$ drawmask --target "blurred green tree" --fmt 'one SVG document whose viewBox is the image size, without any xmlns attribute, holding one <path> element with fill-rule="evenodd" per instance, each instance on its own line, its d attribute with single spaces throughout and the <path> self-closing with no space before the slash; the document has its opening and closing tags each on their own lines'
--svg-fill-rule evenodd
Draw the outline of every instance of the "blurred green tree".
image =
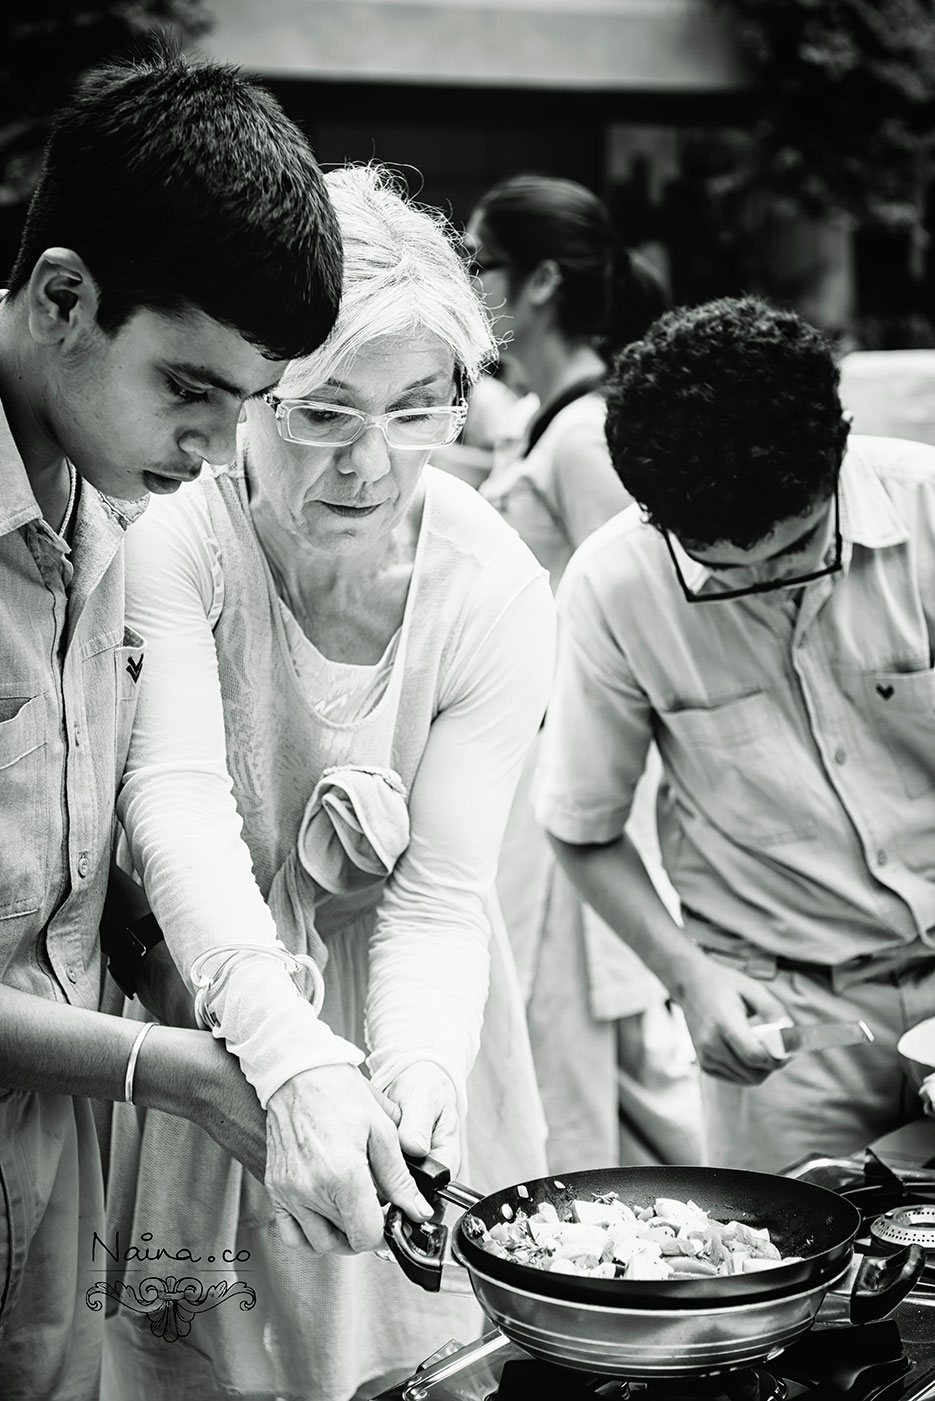
<svg viewBox="0 0 935 1401">
<path fill-rule="evenodd" d="M 741 228 L 753 233 L 766 219 L 798 213 L 819 217 L 837 213 L 851 215 L 860 225 L 909 230 L 920 227 L 935 165 L 935 3 L 931 0 L 711 0 L 735 18 L 740 42 L 757 84 L 758 112 L 748 130 L 724 133 L 712 158 L 711 189 Z"/>
<path fill-rule="evenodd" d="M 0 263 L 5 271 L 12 261 L 24 212 L 38 175 L 44 143 L 53 111 L 60 105 L 80 75 L 96 63 L 134 51 L 153 31 L 163 31 L 183 46 L 210 29 L 211 19 L 206 0 L 4 0 L 0 17 Z"/>
</svg>

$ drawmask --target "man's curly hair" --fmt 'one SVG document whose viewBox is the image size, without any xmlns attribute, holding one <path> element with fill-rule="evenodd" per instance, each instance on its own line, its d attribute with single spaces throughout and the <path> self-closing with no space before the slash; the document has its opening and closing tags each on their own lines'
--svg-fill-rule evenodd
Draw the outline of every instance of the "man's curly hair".
<svg viewBox="0 0 935 1401">
<path fill-rule="evenodd" d="M 779 522 L 803 515 L 834 489 L 849 432 L 838 394 L 838 371 L 827 338 L 794 312 L 776 308 L 759 298 L 745 295 L 672 311 L 659 318 L 642 338 L 619 353 L 607 384 L 607 439 L 616 474 L 657 529 L 670 531 L 686 545 L 705 546 L 726 542 L 745 550 L 768 536 Z"/>
</svg>

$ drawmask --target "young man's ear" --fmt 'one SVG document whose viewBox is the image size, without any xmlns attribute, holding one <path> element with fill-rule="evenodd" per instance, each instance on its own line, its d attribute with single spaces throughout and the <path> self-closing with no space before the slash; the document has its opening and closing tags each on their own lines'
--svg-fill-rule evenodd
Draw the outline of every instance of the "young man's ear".
<svg viewBox="0 0 935 1401">
<path fill-rule="evenodd" d="M 42 345 L 55 345 L 73 337 L 83 328 L 95 322 L 99 296 L 97 287 L 84 262 L 76 252 L 64 248 L 51 248 L 44 251 L 37 261 L 24 294 L 28 302 L 30 332 L 36 342 Z"/>
<path fill-rule="evenodd" d="M 526 286 L 527 294 L 534 305 L 544 305 L 555 296 L 563 280 L 561 268 L 554 259 L 545 259 L 538 264 L 528 278 Z"/>
</svg>

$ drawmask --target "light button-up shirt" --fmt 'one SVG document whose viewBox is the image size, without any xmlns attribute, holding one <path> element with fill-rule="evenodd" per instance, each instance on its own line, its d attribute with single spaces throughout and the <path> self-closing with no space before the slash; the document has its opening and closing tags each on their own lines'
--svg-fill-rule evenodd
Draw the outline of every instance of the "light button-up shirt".
<svg viewBox="0 0 935 1401">
<path fill-rule="evenodd" d="M 81 1006 L 96 1007 L 100 991 L 99 921 L 109 867 L 116 786 L 123 769 L 135 707 L 136 680 L 144 651 L 141 638 L 125 631 L 122 541 L 126 527 L 143 506 L 109 501 L 85 481 L 79 487 L 69 543 L 44 520 L 4 416 L 0 410 L 0 980 L 21 990 Z"/>
<path fill-rule="evenodd" d="M 573 843 L 608 842 L 621 834 L 651 738 L 657 739 L 667 778 L 660 810 L 660 835 L 666 869 L 685 906 L 712 925 L 771 953 L 829 965 L 895 951 L 917 942 L 935 948 L 935 450 L 909 441 L 857 438 L 848 447 L 840 483 L 843 570 L 803 587 L 798 603 L 780 593 L 694 604 L 684 599 L 663 539 L 633 508 L 602 527 L 576 552 L 559 592 L 559 659 L 536 789 L 539 819 L 559 837 Z M 683 555 L 688 587 L 704 589 L 709 571 Z"/>
</svg>

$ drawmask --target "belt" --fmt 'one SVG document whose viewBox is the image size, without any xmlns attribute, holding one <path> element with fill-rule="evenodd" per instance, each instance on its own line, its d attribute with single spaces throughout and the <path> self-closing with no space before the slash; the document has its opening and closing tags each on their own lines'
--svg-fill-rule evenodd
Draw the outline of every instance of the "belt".
<svg viewBox="0 0 935 1401">
<path fill-rule="evenodd" d="M 935 970 L 935 950 L 916 944 L 899 949 L 859 956 L 838 964 L 830 964 L 792 958 L 762 949 L 739 938 L 734 938 L 689 910 L 682 910 L 690 927 L 688 933 L 703 950 L 735 959 L 742 972 L 766 981 L 781 971 L 798 973 L 804 976 L 827 979 L 838 991 L 852 983 L 896 981 Z"/>
</svg>

